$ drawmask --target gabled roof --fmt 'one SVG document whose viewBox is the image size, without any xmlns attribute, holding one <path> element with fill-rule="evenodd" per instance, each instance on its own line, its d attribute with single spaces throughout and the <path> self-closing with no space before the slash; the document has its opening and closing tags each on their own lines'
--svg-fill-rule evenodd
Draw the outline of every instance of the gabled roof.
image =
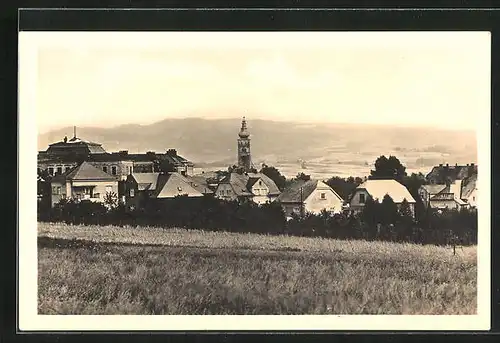
<svg viewBox="0 0 500 343">
<path fill-rule="evenodd" d="M 305 181 L 301 180 L 297 180 L 283 191 L 275 200 L 284 203 L 300 203 L 301 201 L 305 201 L 312 193 L 316 189 L 318 184 L 318 180 L 311 180 Z"/>
<path fill-rule="evenodd" d="M 153 194 L 153 197 L 158 198 L 173 198 L 177 196 L 184 195 L 191 197 L 200 197 L 204 195 L 201 192 L 191 186 L 189 181 L 179 173 L 169 173 L 165 174 L 159 174 L 156 189 Z"/>
<path fill-rule="evenodd" d="M 459 179 L 464 179 L 478 173 L 478 166 L 474 164 L 475 165 L 470 165 L 444 165 L 434 166 L 430 173 L 426 177 L 427 179 L 432 181 L 436 183 L 442 184 L 446 182 L 446 179 L 450 179 L 453 181 Z"/>
<path fill-rule="evenodd" d="M 161 173 L 132 173 L 131 176 L 135 181 L 138 185 L 138 189 L 139 191 L 146 190 L 152 190 L 150 191 L 156 190 L 157 183 L 159 174 Z"/>
<path fill-rule="evenodd" d="M 223 184 L 230 184 L 233 189 L 233 190 L 237 196 L 252 196 L 253 194 L 247 189 L 248 178 L 245 174 L 231 173 L 223 179 L 220 183 Z"/>
<path fill-rule="evenodd" d="M 414 203 L 416 202 L 406 187 L 400 183 L 395 180 L 389 179 L 391 180 L 368 180 L 358 186 L 356 190 L 361 189 L 365 189 L 369 193 L 372 198 L 376 199 L 380 202 L 382 202 L 385 195 L 388 194 L 392 199 L 396 203 L 401 203 L 405 199 L 410 203 Z"/>
<path fill-rule="evenodd" d="M 278 195 L 281 193 L 273 180 L 268 177 L 264 174 L 260 173 L 245 173 L 241 174 L 237 173 L 230 173 L 229 175 L 222 179 L 220 183 L 230 184 L 232 186 L 233 190 L 237 196 L 252 196 L 251 188 L 258 180 L 262 180 L 269 189 L 269 195 Z"/>
<path fill-rule="evenodd" d="M 190 183 L 191 186 L 196 189 L 202 193 L 206 194 L 210 194 L 214 192 L 213 191 L 209 186 L 206 179 L 204 177 L 200 176 L 188 176 L 190 177 L 185 177 Z"/>
<path fill-rule="evenodd" d="M 118 179 L 113 176 L 106 173 L 100 169 L 95 167 L 87 162 L 82 162 L 82 163 L 66 172 L 61 175 L 60 178 L 68 179 L 74 181 L 81 180 L 110 181 L 115 181 Z"/>
<path fill-rule="evenodd" d="M 431 195 L 437 194 L 444 190 L 446 186 L 445 184 L 429 184 L 427 185 L 422 185 L 422 189 L 423 188 Z"/>
</svg>

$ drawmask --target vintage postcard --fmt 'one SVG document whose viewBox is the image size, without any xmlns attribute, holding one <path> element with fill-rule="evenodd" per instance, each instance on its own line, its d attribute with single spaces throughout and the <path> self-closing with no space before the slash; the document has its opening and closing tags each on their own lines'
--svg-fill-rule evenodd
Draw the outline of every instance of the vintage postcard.
<svg viewBox="0 0 500 343">
<path fill-rule="evenodd" d="M 19 317 L 21 330 L 481 330 L 490 326 L 490 33 L 479 32 L 19 32 L 19 171 L 20 175 L 19 260 Z"/>
</svg>

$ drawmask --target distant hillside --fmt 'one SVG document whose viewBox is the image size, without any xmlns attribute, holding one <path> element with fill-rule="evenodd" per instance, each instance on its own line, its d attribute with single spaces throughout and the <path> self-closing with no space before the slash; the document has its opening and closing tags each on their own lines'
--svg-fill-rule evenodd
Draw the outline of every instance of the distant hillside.
<svg viewBox="0 0 500 343">
<path fill-rule="evenodd" d="M 380 154 L 394 154 L 406 164 L 408 169 L 427 170 L 430 166 L 440 163 L 477 163 L 476 142 L 475 133 L 466 131 L 449 131 L 437 129 L 345 124 L 306 124 L 265 120 L 253 120 L 249 118 L 248 125 L 251 133 L 253 161 L 258 165 L 262 162 L 294 169 L 289 172 L 293 174 L 300 164 L 314 173 L 323 170 L 328 174 L 343 168 L 342 174 L 349 168 L 361 169 L 357 175 L 369 173 L 369 167 Z M 107 151 L 129 150 L 129 152 L 164 151 L 169 148 L 176 148 L 180 154 L 201 166 L 225 166 L 236 162 L 236 140 L 240 125 L 240 118 L 209 120 L 196 118 L 168 119 L 149 125 L 125 125 L 109 128 L 79 127 L 77 133 L 80 138 L 101 143 Z M 60 140 L 66 135 L 71 138 L 73 130 L 70 126 L 38 136 L 38 150 L 45 150 L 49 144 Z"/>
</svg>

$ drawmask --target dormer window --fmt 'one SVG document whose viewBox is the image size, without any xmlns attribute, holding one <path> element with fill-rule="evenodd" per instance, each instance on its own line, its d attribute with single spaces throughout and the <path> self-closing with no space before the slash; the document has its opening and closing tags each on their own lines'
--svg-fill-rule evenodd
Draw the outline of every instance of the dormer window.
<svg viewBox="0 0 500 343">
<path fill-rule="evenodd" d="M 106 174 L 108 171 L 107 166 L 103 166 L 103 170 Z"/>
<path fill-rule="evenodd" d="M 112 166 L 112 175 L 117 175 L 117 171 L 116 166 Z"/>
<path fill-rule="evenodd" d="M 182 191 L 182 187 L 177 187 L 178 191 L 181 192 Z"/>
<path fill-rule="evenodd" d="M 326 193 L 321 193 L 320 195 L 320 199 L 324 200 L 325 198 L 326 200 Z"/>
</svg>

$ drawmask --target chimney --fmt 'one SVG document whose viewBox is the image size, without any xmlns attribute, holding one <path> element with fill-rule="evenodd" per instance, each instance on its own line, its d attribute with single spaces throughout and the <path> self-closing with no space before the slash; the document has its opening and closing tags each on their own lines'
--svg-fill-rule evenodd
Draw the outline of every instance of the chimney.
<svg viewBox="0 0 500 343">
<path fill-rule="evenodd" d="M 450 167 L 449 166 L 448 162 L 446 165 L 446 168 Z"/>
<path fill-rule="evenodd" d="M 440 165 L 439 163 L 439 167 L 443 167 L 443 166 L 442 162 Z"/>
</svg>

